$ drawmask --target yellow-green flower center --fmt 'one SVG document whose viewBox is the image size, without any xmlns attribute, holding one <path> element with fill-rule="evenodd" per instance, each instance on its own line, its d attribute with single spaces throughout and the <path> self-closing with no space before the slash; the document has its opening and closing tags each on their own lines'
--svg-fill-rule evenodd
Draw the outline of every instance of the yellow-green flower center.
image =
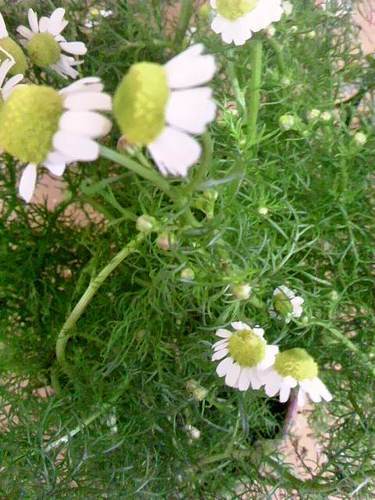
<svg viewBox="0 0 375 500">
<path fill-rule="evenodd" d="M 253 367 L 260 363 L 264 358 L 266 345 L 265 341 L 250 330 L 243 330 L 237 331 L 230 337 L 228 344 L 229 355 L 241 366 L 246 367 Z"/>
<path fill-rule="evenodd" d="M 280 353 L 277 355 L 274 366 L 275 370 L 283 377 L 290 376 L 299 381 L 306 379 L 311 379 L 317 377 L 318 373 L 318 367 L 314 360 L 304 349 L 299 348 L 295 348 Z"/>
<path fill-rule="evenodd" d="M 274 296 L 273 300 L 274 308 L 278 313 L 285 317 L 289 316 L 293 311 L 293 307 L 291 301 L 283 291 L 279 290 Z"/>
<path fill-rule="evenodd" d="M 145 145 L 152 143 L 161 133 L 165 125 L 165 116 L 166 108 L 170 92 L 165 70 L 161 65 L 145 62 L 133 65 L 125 76 L 117 89 L 114 99 L 113 109 L 114 115 L 124 136 L 130 144 Z"/>
<path fill-rule="evenodd" d="M 9 70 L 9 74 L 13 75 L 21 73 L 22 74 L 26 72 L 27 66 L 27 61 L 23 51 L 19 45 L 9 37 L 4 38 L 0 39 L 0 63 L 9 58 L 8 54 L 12 56 L 16 64 Z"/>
<path fill-rule="evenodd" d="M 60 59 L 61 55 L 61 51 L 60 47 L 58 43 L 50 33 L 38 33 L 33 36 L 27 45 L 27 49 L 29 56 L 33 63 L 40 67 L 44 68 L 57 63 Z"/>
<path fill-rule="evenodd" d="M 61 96 L 53 89 L 49 87 L 33 85 L 23 85 L 16 88 L 11 95 L 3 105 L 0 112 L 0 148 L 25 163 L 33 163 L 37 164 L 43 162 L 52 148 L 53 135 L 57 132 L 60 118 L 63 111 L 63 101 Z"/>
<path fill-rule="evenodd" d="M 245 15 L 255 8 L 258 0 L 217 0 L 217 10 L 220 15 L 225 18 L 233 21 Z"/>
</svg>

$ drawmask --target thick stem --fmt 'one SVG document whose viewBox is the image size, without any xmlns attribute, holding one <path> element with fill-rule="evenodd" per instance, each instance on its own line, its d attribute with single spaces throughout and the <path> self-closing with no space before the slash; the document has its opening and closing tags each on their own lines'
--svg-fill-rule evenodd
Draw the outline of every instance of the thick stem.
<svg viewBox="0 0 375 500">
<path fill-rule="evenodd" d="M 106 147 L 101 145 L 100 148 L 100 152 L 101 156 L 125 167 L 142 177 L 150 181 L 164 192 L 170 197 L 172 198 L 170 184 L 154 170 L 148 168 L 121 154 Z"/>
<path fill-rule="evenodd" d="M 145 233 L 139 233 L 136 238 L 131 241 L 117 254 L 115 256 L 90 283 L 83 295 L 68 317 L 58 335 L 56 345 L 56 352 L 57 362 L 68 376 L 71 376 L 71 370 L 66 360 L 66 345 L 71 337 L 73 328 L 88 306 L 98 290 L 113 271 L 121 264 L 123 260 L 136 251 L 141 243 L 145 238 Z"/>
<path fill-rule="evenodd" d="M 181 8 L 179 20 L 176 31 L 175 39 L 175 43 L 176 47 L 180 49 L 183 44 L 184 39 L 189 26 L 190 20 L 192 16 L 193 12 L 193 0 L 182 0 L 181 4 Z"/>
<path fill-rule="evenodd" d="M 257 121 L 260 104 L 261 78 L 262 76 L 262 53 L 263 51 L 261 39 L 255 38 L 250 46 L 251 54 L 250 53 L 251 65 L 251 77 L 248 90 L 247 109 L 248 136 L 250 145 L 252 145 L 256 142 L 257 132 Z"/>
</svg>

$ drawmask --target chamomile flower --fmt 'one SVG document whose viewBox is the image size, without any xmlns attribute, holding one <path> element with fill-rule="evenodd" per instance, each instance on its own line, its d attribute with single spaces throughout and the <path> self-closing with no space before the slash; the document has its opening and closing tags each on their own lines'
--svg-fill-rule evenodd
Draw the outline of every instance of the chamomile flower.
<svg viewBox="0 0 375 500">
<path fill-rule="evenodd" d="M 103 92 L 103 86 L 99 78 L 90 77 L 77 81 L 59 92 L 50 87 L 27 84 L 21 85 L 14 90 L 0 109 L 0 148 L 27 165 L 23 172 L 20 180 L 19 189 L 20 196 L 27 202 L 31 200 L 37 180 L 37 165 L 45 166 L 53 175 L 61 176 L 64 172 L 67 164 L 78 161 L 93 161 L 99 157 L 99 146 L 94 139 L 104 136 L 110 131 L 111 121 L 98 112 L 111 111 L 111 97 Z"/>
<path fill-rule="evenodd" d="M 152 157 L 163 175 L 186 176 L 189 168 L 198 161 L 201 154 L 201 147 L 192 135 L 201 134 L 205 131 L 208 124 L 215 118 L 216 106 L 212 96 L 212 89 L 203 85 L 211 80 L 216 70 L 214 56 L 203 54 L 204 46 L 197 43 L 172 59 L 163 66 L 155 63 L 143 62 L 134 64 L 124 77 L 117 90 L 114 99 L 114 115 L 126 140 L 130 144 L 147 147 Z"/>
<path fill-rule="evenodd" d="M 318 376 L 318 366 L 314 360 L 304 349 L 298 348 L 294 348 L 289 350 L 278 353 L 273 366 L 263 372 L 262 378 L 265 385 L 265 391 L 268 396 L 272 397 L 279 393 L 280 402 L 284 403 L 289 399 L 291 391 L 295 387 L 298 391 L 297 398 L 299 406 L 303 406 L 306 394 L 313 402 L 319 402 L 323 399 L 326 401 L 331 401 L 332 395 Z"/>
<path fill-rule="evenodd" d="M 273 295 L 273 307 L 274 309 L 273 313 L 279 314 L 284 317 L 286 322 L 288 323 L 294 318 L 300 318 L 303 313 L 303 309 L 302 304 L 304 303 L 304 299 L 302 297 L 296 296 L 294 292 L 287 287 L 283 285 L 281 285 L 274 290 Z"/>
<path fill-rule="evenodd" d="M 0 12 L 0 63 L 7 59 L 14 60 L 14 65 L 10 70 L 10 74 L 14 75 L 18 74 L 22 74 L 26 71 L 27 67 L 27 63 L 26 58 L 21 47 L 11 38 L 9 36 L 4 19 Z"/>
<path fill-rule="evenodd" d="M 229 44 L 233 42 L 236 45 L 242 45 L 251 38 L 254 33 L 266 28 L 281 19 L 283 12 L 281 0 L 210 0 L 212 8 L 215 10 L 216 14 L 212 22 L 211 26 L 214 32 L 221 35 L 223 41 Z"/>
<path fill-rule="evenodd" d="M 42 68 L 51 68 L 65 78 L 68 76 L 74 79 L 78 76 L 78 72 L 74 67 L 82 62 L 71 56 L 78 56 L 86 54 L 87 50 L 84 42 L 67 42 L 61 34 L 69 22 L 64 19 L 65 11 L 63 8 L 57 8 L 50 17 L 41 17 L 38 22 L 38 15 L 30 8 L 28 12 L 28 19 L 30 28 L 21 25 L 17 29 L 18 33 L 23 37 L 23 45 L 25 46 L 29 56 L 33 63 Z"/>
<path fill-rule="evenodd" d="M 216 372 L 220 378 L 225 376 L 225 384 L 231 387 L 244 391 L 251 387 L 257 390 L 263 385 L 263 371 L 274 364 L 276 354 L 278 353 L 278 347 L 274 345 L 268 345 L 263 337 L 264 333 L 263 329 L 259 327 L 251 327 L 245 323 L 241 322 L 235 322 L 231 324 L 234 331 L 230 331 L 225 329 L 219 329 L 215 334 L 222 339 L 213 344 L 214 353 L 212 357 L 212 361 L 216 361 L 221 360 L 216 369 Z"/>
<path fill-rule="evenodd" d="M 17 74 L 10 78 L 6 82 L 7 75 L 15 64 L 12 60 L 7 59 L 0 64 L 0 111 L 4 102 L 9 98 L 10 94 L 14 91 L 17 86 L 23 79 L 23 74 Z"/>
</svg>

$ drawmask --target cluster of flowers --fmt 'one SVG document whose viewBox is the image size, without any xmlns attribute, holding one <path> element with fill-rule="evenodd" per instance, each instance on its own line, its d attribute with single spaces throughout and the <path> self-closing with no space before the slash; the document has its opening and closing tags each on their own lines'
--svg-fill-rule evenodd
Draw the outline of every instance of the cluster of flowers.
<svg viewBox="0 0 375 500">
<path fill-rule="evenodd" d="M 108 114 L 112 113 L 127 143 L 147 148 L 162 175 L 186 176 L 190 167 L 200 159 L 201 146 L 194 136 L 204 133 L 207 127 L 215 118 L 216 108 L 211 88 L 206 85 L 214 77 L 216 66 L 214 56 L 205 53 L 202 44 L 193 45 L 163 65 L 150 62 L 141 62 L 134 64 L 120 82 L 113 98 L 104 92 L 103 84 L 97 76 L 83 78 L 60 90 L 30 82 L 21 84 L 28 62 L 23 50 L 9 35 L 3 18 L 0 13 L 0 147 L 0 151 L 5 151 L 27 166 L 23 171 L 19 185 L 20 196 L 27 202 L 31 200 L 37 180 L 37 166 L 44 166 L 54 175 L 61 176 L 68 165 L 79 161 L 92 162 L 100 156 L 100 146 L 96 140 L 108 134 L 113 126 Z M 298 398 L 301 403 L 306 392 L 313 401 L 330 400 L 331 395 L 317 376 L 318 370 L 316 363 L 302 348 L 278 353 L 278 347 L 265 343 L 263 329 L 238 322 L 232 324 L 234 331 L 219 329 L 217 335 L 223 339 L 214 344 L 213 360 L 222 360 L 217 368 L 218 376 L 225 376 L 226 383 L 241 390 L 264 388 L 269 397 L 280 391 L 280 401 L 286 401 L 292 388 L 299 386 Z M 67 25 L 64 9 L 58 8 L 48 17 L 39 18 L 31 8 L 28 13 L 29 27 L 19 26 L 17 30 L 31 62 L 44 70 L 53 70 L 63 77 L 77 78 L 78 73 L 75 67 L 83 62 L 75 58 L 84 55 L 87 50 L 83 42 L 67 42 L 62 33 Z M 283 12 L 282 0 L 210 0 L 215 14 L 212 24 L 213 31 L 221 34 L 224 42 L 241 45 L 256 32 L 279 20 Z M 285 287 L 279 287 L 274 292 L 273 313 L 282 315 L 287 322 L 302 315 L 302 299 Z M 6 81 L 8 73 L 14 75 Z M 245 294 L 251 293 L 249 286 Z"/>
</svg>

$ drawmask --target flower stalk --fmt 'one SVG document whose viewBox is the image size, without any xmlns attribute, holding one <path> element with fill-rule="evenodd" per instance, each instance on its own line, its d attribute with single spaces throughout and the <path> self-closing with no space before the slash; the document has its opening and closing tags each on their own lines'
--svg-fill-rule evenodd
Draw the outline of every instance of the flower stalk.
<svg viewBox="0 0 375 500">
<path fill-rule="evenodd" d="M 250 50 L 251 70 L 252 72 L 249 84 L 248 93 L 247 113 L 248 135 L 249 143 L 251 146 L 256 142 L 257 132 L 257 120 L 259 111 L 260 103 L 261 80 L 262 74 L 262 61 L 263 49 L 262 40 L 256 37 L 250 45 Z"/>
<path fill-rule="evenodd" d="M 66 347 L 68 342 L 72 335 L 72 332 L 76 324 L 88 306 L 99 289 L 114 270 L 130 255 L 136 251 L 147 235 L 147 233 L 140 233 L 132 240 L 118 253 L 114 257 L 90 283 L 83 295 L 69 315 L 57 337 L 56 348 L 56 358 L 63 371 L 69 376 L 71 376 L 71 370 L 66 359 Z"/>
<path fill-rule="evenodd" d="M 181 4 L 181 8 L 179 20 L 176 31 L 175 38 L 175 43 L 176 47 L 180 48 L 183 44 L 184 39 L 189 26 L 190 20 L 192 16 L 193 12 L 193 4 L 192 0 L 182 0 Z"/>
</svg>

